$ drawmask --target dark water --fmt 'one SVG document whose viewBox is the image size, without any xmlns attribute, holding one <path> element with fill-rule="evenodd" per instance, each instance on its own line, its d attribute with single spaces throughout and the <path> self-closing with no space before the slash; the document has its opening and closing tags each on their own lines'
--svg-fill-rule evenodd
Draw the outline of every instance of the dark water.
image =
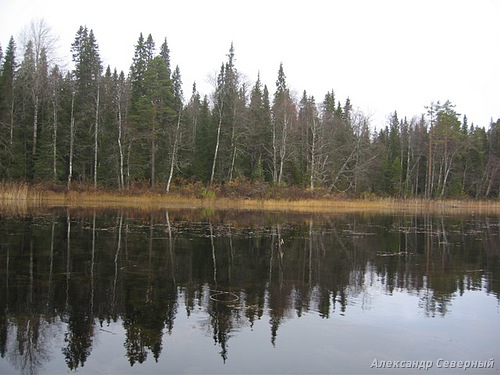
<svg viewBox="0 0 500 375">
<path fill-rule="evenodd" d="M 0 373 L 154 374 L 171 373 L 319 374 L 342 373 L 406 374 L 417 373 L 500 373 L 500 217 L 369 216 L 351 215 L 322 216 L 226 211 L 160 211 L 147 214 L 130 211 L 103 212 L 54 210 L 25 216 L 0 214 Z"/>
</svg>

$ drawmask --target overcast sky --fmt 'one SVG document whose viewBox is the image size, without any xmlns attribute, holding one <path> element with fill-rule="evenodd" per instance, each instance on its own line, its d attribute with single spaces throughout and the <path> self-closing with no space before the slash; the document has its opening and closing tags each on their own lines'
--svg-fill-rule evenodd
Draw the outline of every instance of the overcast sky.
<svg viewBox="0 0 500 375">
<path fill-rule="evenodd" d="M 289 87 L 300 97 L 304 89 L 320 103 L 328 91 L 333 89 L 338 100 L 344 101 L 349 96 L 353 105 L 372 117 L 372 125 L 378 129 L 386 124 L 386 117 L 396 109 L 400 117 L 420 115 L 429 102 L 451 100 L 460 114 L 467 114 L 470 123 L 487 127 L 491 120 L 500 119 L 500 0 L 353 0 L 331 1 L 309 0 L 303 2 L 263 0 L 244 1 L 214 0 L 140 1 L 0 0 L 0 42 L 4 52 L 11 34 L 17 40 L 22 29 L 34 19 L 42 18 L 59 38 L 62 57 L 69 60 L 71 44 L 80 25 L 85 25 L 94 30 L 104 65 L 128 72 L 140 31 L 146 36 L 151 33 L 158 49 L 166 36 L 170 48 L 172 67 L 179 65 L 183 79 L 185 98 L 189 98 L 194 80 L 203 96 L 212 90 L 209 77 L 216 75 L 233 41 L 237 68 L 253 85 L 259 72 L 263 82 L 274 93 L 279 63 L 283 64 Z"/>
</svg>

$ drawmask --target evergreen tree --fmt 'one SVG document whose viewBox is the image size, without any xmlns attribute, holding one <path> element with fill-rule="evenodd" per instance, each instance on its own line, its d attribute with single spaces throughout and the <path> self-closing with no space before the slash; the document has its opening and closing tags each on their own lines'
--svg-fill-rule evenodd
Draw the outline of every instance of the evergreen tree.
<svg viewBox="0 0 500 375">
<path fill-rule="evenodd" d="M 217 125 L 216 121 L 210 110 L 209 101 L 207 96 L 204 96 L 197 118 L 197 127 L 195 139 L 195 144 L 196 152 L 192 169 L 197 180 L 210 183 L 211 182 L 213 163 L 214 150 L 216 145 Z"/>
<path fill-rule="evenodd" d="M 178 157 L 179 149 L 181 146 L 181 125 L 183 109 L 183 101 L 184 103 L 182 88 L 182 82 L 180 70 L 177 65 L 172 76 L 173 99 L 172 104 L 172 112 L 175 113 L 175 120 L 173 125 L 167 132 L 167 137 L 170 139 L 167 145 L 170 151 L 169 153 L 170 165 L 168 178 L 166 188 L 166 192 L 169 192 L 172 181 L 174 171 L 174 167 L 178 164 Z M 165 64 L 168 73 L 168 66 L 165 60 Z"/>
<path fill-rule="evenodd" d="M 87 181 L 93 179 L 96 183 L 97 173 L 97 158 L 99 123 L 100 89 L 99 85 L 102 71 L 102 65 L 97 42 L 93 32 L 86 27 L 80 26 L 71 49 L 75 67 L 73 71 L 75 86 L 75 93 L 73 113 L 74 122 L 73 147 L 77 145 L 70 153 L 74 154 L 74 159 L 71 163 L 68 181 L 70 183 L 75 174 L 81 181 Z"/>
<path fill-rule="evenodd" d="M 276 83 L 276 90 L 274 96 L 272 110 L 272 148 L 271 153 L 273 168 L 273 183 L 280 184 L 284 181 L 284 171 L 285 163 L 289 156 L 290 148 L 290 132 L 294 124 L 296 115 L 296 110 L 295 105 L 292 100 L 286 82 L 286 78 L 282 62 L 278 71 L 278 77 Z"/>
<path fill-rule="evenodd" d="M 144 81 L 146 90 L 144 96 L 140 98 L 136 105 L 137 114 L 141 120 L 141 126 L 143 130 L 145 145 L 149 145 L 149 153 L 145 170 L 143 165 L 136 165 L 136 168 L 142 168 L 143 172 L 143 178 L 149 178 L 151 187 L 156 185 L 159 170 L 160 172 L 160 178 L 165 178 L 166 173 L 165 160 L 166 141 L 165 138 L 166 132 L 170 124 L 172 124 L 175 113 L 173 109 L 173 97 L 172 84 L 165 61 L 161 56 L 157 56 L 150 61 L 144 76 Z M 158 155 L 158 149 L 163 151 Z"/>
<path fill-rule="evenodd" d="M 103 76 L 101 77 L 100 84 L 99 139 L 100 150 L 99 155 L 99 168 L 106 172 L 100 174 L 100 181 L 107 186 L 121 186 L 118 166 L 119 164 L 118 156 L 119 154 L 118 145 L 116 141 L 118 136 L 117 118 L 118 118 L 116 102 L 118 94 L 118 74 L 115 68 L 112 73 L 110 65 L 108 65 Z"/>
<path fill-rule="evenodd" d="M 160 56 L 164 59 L 166 64 L 167 70 L 169 73 L 170 76 L 171 72 L 170 53 L 170 51 L 167 42 L 167 38 L 165 38 L 160 48 Z"/>
<path fill-rule="evenodd" d="M 47 98 L 48 94 L 48 64 L 46 51 L 43 46 L 39 52 L 34 48 L 36 44 L 30 40 L 26 48 L 25 55 L 20 71 L 20 76 L 23 80 L 22 89 L 26 92 L 25 97 L 30 99 L 30 107 L 32 128 L 31 132 L 32 136 L 30 141 L 30 150 L 27 150 L 28 157 L 27 164 L 27 178 L 32 179 L 36 173 L 35 166 L 38 156 L 38 142 L 44 123 L 43 124 L 44 107 L 48 102 Z M 26 130 L 29 128 L 26 125 Z"/>
<path fill-rule="evenodd" d="M 493 197 L 500 198 L 500 118 L 495 122 L 491 122 L 487 135 L 488 142 L 487 146 L 488 150 L 488 158 L 484 178 L 484 197 Z"/>
<path fill-rule="evenodd" d="M 63 77 L 59 68 L 56 64 L 50 71 L 46 89 L 47 93 L 45 122 L 42 125 L 39 138 L 38 154 L 35 163 L 34 174 L 34 178 L 39 181 L 51 179 L 55 181 L 61 180 L 63 170 L 62 161 L 60 157 L 60 131 L 61 105 L 62 99 L 61 94 L 63 82 Z"/>
<path fill-rule="evenodd" d="M 246 148 L 246 166 L 248 177 L 255 180 L 271 180 L 270 172 L 272 168 L 270 159 L 267 150 L 271 150 L 271 136 L 270 132 L 271 124 L 271 116 L 269 98 L 269 94 L 266 86 L 261 86 L 260 73 L 251 92 L 248 113 L 248 127 L 245 140 Z"/>
<path fill-rule="evenodd" d="M 185 130 L 183 134 L 183 140 L 185 147 L 181 147 L 180 152 L 181 156 L 180 157 L 185 163 L 184 173 L 184 177 L 195 178 L 196 174 L 197 146 L 197 142 L 196 142 L 199 125 L 201 106 L 201 96 L 197 90 L 196 83 L 193 83 L 191 95 L 185 109 Z"/>
<path fill-rule="evenodd" d="M 14 132 L 16 107 L 15 94 L 15 82 L 17 65 L 15 56 L 16 48 L 14 38 L 10 37 L 1 67 L 0 84 L 0 178 L 10 178 L 13 172 L 11 164 L 14 157 L 16 157 L 13 152 Z"/>
<path fill-rule="evenodd" d="M 220 180 L 231 179 L 233 174 L 237 149 L 237 138 L 238 132 L 236 126 L 238 100 L 241 99 L 239 83 L 239 75 L 234 64 L 234 48 L 232 42 L 231 44 L 227 62 L 222 64 L 216 83 L 214 95 L 214 116 L 217 123 L 217 130 L 215 148 L 214 150 L 210 181 L 211 185 L 215 180 L 217 171 Z"/>
<path fill-rule="evenodd" d="M 135 50 L 132 64 L 130 68 L 130 78 L 132 90 L 131 92 L 132 94 L 131 100 L 132 106 L 132 110 L 135 110 L 135 105 L 140 98 L 145 94 L 144 82 L 144 75 L 146 71 L 148 64 L 152 57 L 148 55 L 144 39 L 141 32 L 137 42 L 135 46 Z"/>
<path fill-rule="evenodd" d="M 463 140 L 461 134 L 461 124 L 459 118 L 459 114 L 455 111 L 454 106 L 450 101 L 446 101 L 443 105 L 437 107 L 436 123 L 432 130 L 432 134 L 434 150 L 433 151 L 434 155 L 433 180 L 436 182 L 432 185 L 435 187 L 434 194 L 443 197 L 450 188 L 450 184 L 453 189 L 453 193 L 460 193 L 461 189 L 457 186 L 460 184 L 459 180 L 454 179 L 456 168 L 456 161 L 461 155 Z"/>
<path fill-rule="evenodd" d="M 300 174 L 296 179 L 297 182 L 305 183 L 307 181 L 300 176 L 308 177 L 308 184 L 311 191 L 314 190 L 315 184 L 318 180 L 318 167 L 321 163 L 320 161 L 324 159 L 323 150 L 323 146 L 324 134 L 322 124 L 320 123 L 318 111 L 314 97 L 309 97 L 304 90 L 302 98 L 299 104 L 298 123 L 302 140 L 301 144 L 299 166 L 298 170 Z"/>
<path fill-rule="evenodd" d="M 130 110 L 129 118 L 131 124 L 129 134 L 130 140 L 129 146 L 128 169 L 129 177 L 132 181 L 149 179 L 151 184 L 151 142 L 151 131 L 150 126 L 151 117 L 144 117 L 144 111 L 148 109 L 147 97 L 150 90 L 146 81 L 146 75 L 153 57 L 154 49 L 154 42 L 150 33 L 145 41 L 142 33 L 140 33 L 135 49 L 133 60 L 130 70 L 130 81 L 131 87 Z M 150 70 L 150 78 L 154 75 Z"/>
</svg>

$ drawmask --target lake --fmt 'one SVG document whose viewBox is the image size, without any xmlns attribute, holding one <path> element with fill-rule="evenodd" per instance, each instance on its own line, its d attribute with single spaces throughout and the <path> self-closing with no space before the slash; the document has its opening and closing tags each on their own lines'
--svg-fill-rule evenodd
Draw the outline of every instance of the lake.
<svg viewBox="0 0 500 375">
<path fill-rule="evenodd" d="M 137 210 L 96 211 L 58 208 L 26 214 L 0 214 L 0 374 L 59 374 L 73 372 L 84 374 L 399 374 L 500 373 L 500 216 L 457 216 L 346 214 L 327 215 L 225 210 L 165 210 L 145 213 Z"/>
</svg>

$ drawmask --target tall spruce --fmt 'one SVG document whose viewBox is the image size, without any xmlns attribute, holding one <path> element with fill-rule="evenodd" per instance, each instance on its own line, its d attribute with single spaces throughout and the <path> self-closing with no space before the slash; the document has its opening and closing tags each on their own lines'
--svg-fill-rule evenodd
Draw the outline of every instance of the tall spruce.
<svg viewBox="0 0 500 375">
<path fill-rule="evenodd" d="M 75 82 L 75 96 L 72 110 L 74 123 L 73 130 L 73 140 L 71 148 L 78 146 L 70 151 L 74 158 L 68 171 L 68 184 L 70 184 L 75 172 L 81 181 L 91 181 L 97 182 L 98 149 L 99 131 L 100 81 L 102 70 L 102 65 L 98 45 L 94 33 L 85 26 L 80 26 L 77 32 L 71 50 L 75 67 L 73 71 L 73 75 Z"/>
<path fill-rule="evenodd" d="M 157 56 L 150 61 L 144 77 L 145 89 L 145 95 L 138 100 L 137 107 L 138 113 L 140 117 L 146 142 L 149 146 L 149 153 L 145 171 L 144 178 L 148 178 L 151 186 L 156 186 L 158 171 L 162 177 L 166 175 L 166 169 L 165 165 L 166 133 L 169 126 L 173 122 L 173 118 L 175 113 L 173 109 L 173 97 L 172 84 L 165 61 L 161 56 Z M 157 153 L 160 148 L 161 153 Z"/>
<path fill-rule="evenodd" d="M 166 187 L 166 192 L 169 192 L 173 177 L 174 172 L 174 168 L 178 162 L 178 156 L 181 140 L 181 126 L 184 102 L 182 87 L 182 80 L 179 66 L 176 67 L 172 76 L 172 87 L 173 91 L 172 112 L 175 113 L 175 125 L 171 127 L 171 130 L 167 131 L 168 136 L 170 139 L 168 146 L 170 157 L 169 164 L 170 162 L 169 172 Z M 166 60 L 165 63 L 168 73 L 168 66 Z"/>
<path fill-rule="evenodd" d="M 263 87 L 259 74 L 254 86 L 251 91 L 248 115 L 248 128 L 246 132 L 246 137 L 247 165 L 249 177 L 254 180 L 266 180 L 270 181 L 271 162 L 267 150 L 271 149 L 269 132 L 271 123 L 271 119 L 269 99 L 269 94 L 266 86 Z"/>
<path fill-rule="evenodd" d="M 6 49 L 1 67 L 0 82 L 0 178 L 10 178 L 13 172 L 11 164 L 15 156 L 13 152 L 14 133 L 16 106 L 17 106 L 15 93 L 16 73 L 17 68 L 16 57 L 16 45 L 13 37 L 11 35 Z"/>
<path fill-rule="evenodd" d="M 284 173 L 285 163 L 289 156 L 290 149 L 289 145 L 290 139 L 290 132 L 296 117 L 296 109 L 291 97 L 289 89 L 286 82 L 286 78 L 283 66 L 281 62 L 278 72 L 278 77 L 276 81 L 276 90 L 274 96 L 272 110 L 272 145 L 271 156 L 272 154 L 273 183 L 280 184 L 284 181 Z"/>
<path fill-rule="evenodd" d="M 215 183 L 216 171 L 216 167 L 219 166 L 218 171 L 219 178 L 223 181 L 232 178 L 237 150 L 236 139 L 237 134 L 236 129 L 236 108 L 238 104 L 239 86 L 239 74 L 234 64 L 235 56 L 233 43 L 231 43 L 227 62 L 222 64 L 216 80 L 216 85 L 214 95 L 214 117 L 217 123 L 216 139 L 212 161 L 212 166 L 210 178 L 210 184 Z"/>
</svg>

